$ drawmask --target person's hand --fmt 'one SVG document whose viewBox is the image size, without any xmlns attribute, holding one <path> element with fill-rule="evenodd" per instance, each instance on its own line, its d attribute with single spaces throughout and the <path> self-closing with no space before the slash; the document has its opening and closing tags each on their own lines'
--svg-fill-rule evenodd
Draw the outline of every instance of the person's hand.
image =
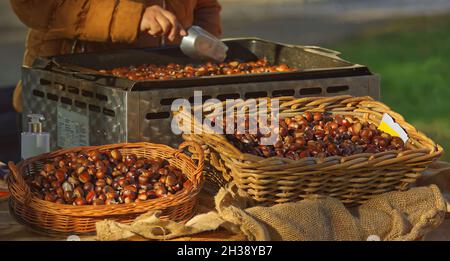
<svg viewBox="0 0 450 261">
<path fill-rule="evenodd" d="M 153 36 L 167 36 L 170 41 L 174 41 L 177 35 L 185 36 L 188 35 L 174 14 L 168 11 L 157 5 L 153 5 L 146 8 L 143 15 L 140 26 L 140 30 L 143 32 L 146 32 Z"/>
</svg>

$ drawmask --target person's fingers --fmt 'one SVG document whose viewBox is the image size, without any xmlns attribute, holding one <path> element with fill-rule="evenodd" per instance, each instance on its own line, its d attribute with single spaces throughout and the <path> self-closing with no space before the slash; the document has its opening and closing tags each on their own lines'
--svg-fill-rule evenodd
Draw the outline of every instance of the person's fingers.
<svg viewBox="0 0 450 261">
<path fill-rule="evenodd" d="M 181 28 L 180 31 L 180 35 L 183 36 L 187 36 L 187 32 L 186 31 L 181 25 L 180 23 Z"/>
<path fill-rule="evenodd" d="M 171 30 L 168 36 L 168 38 L 170 41 L 174 41 L 176 37 L 177 36 L 179 35 L 181 30 L 183 29 L 181 25 L 178 21 L 176 16 L 172 13 L 166 10 L 164 10 L 163 13 L 165 16 L 170 22 L 172 26 Z"/>
<path fill-rule="evenodd" d="M 172 28 L 171 33 L 169 36 L 169 40 L 174 41 L 178 35 L 181 35 L 181 30 L 183 30 L 182 25 L 178 22 L 176 22 L 175 26 Z"/>
<path fill-rule="evenodd" d="M 175 15 L 169 11 L 163 9 L 156 5 L 147 8 L 142 19 L 141 24 L 141 31 L 147 31 L 151 35 L 156 36 L 167 35 L 170 41 L 174 41 L 178 35 L 185 36 L 187 35 L 187 33 Z"/>
<path fill-rule="evenodd" d="M 148 33 L 151 35 L 156 36 L 160 36 L 163 32 L 163 30 L 159 22 L 154 18 L 149 21 L 149 28 Z"/>
<path fill-rule="evenodd" d="M 172 25 L 172 27 L 170 33 L 169 32 L 168 38 L 170 41 L 174 41 L 176 37 L 179 33 L 180 28 L 179 25 L 179 24 L 174 16 L 170 13 L 169 14 L 167 17 L 170 22 Z"/>
<path fill-rule="evenodd" d="M 161 14 L 156 17 L 156 19 L 162 29 L 162 34 L 164 35 L 168 35 L 173 27 L 171 23 L 165 16 Z"/>
</svg>

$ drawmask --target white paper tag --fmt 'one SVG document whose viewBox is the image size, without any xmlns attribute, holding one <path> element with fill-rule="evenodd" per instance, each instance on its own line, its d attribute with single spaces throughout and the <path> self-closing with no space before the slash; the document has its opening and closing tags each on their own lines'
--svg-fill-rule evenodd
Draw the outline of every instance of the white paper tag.
<svg viewBox="0 0 450 261">
<path fill-rule="evenodd" d="M 79 146 L 89 146 L 89 120 L 88 116 L 75 112 L 66 109 L 59 106 L 57 108 L 57 146 L 63 148 L 67 148 Z"/>
<path fill-rule="evenodd" d="M 389 114 L 386 113 L 385 112 L 379 125 L 378 129 L 391 135 L 392 136 L 400 137 L 405 143 L 409 138 L 409 137 L 405 130 L 397 123 L 394 120 Z"/>
</svg>

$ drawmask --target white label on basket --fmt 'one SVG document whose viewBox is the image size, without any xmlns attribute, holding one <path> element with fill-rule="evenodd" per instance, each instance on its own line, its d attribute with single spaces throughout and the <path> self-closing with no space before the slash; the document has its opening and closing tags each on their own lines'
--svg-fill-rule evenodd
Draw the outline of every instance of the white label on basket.
<svg viewBox="0 0 450 261">
<path fill-rule="evenodd" d="M 89 145 L 89 120 L 88 116 L 75 112 L 66 109 L 59 106 L 57 108 L 57 146 L 64 148 L 68 148 L 78 146 L 85 146 Z"/>
<path fill-rule="evenodd" d="M 397 123 L 395 121 L 389 114 L 385 113 L 384 113 L 381 121 L 378 127 L 378 129 L 389 134 L 393 136 L 400 137 L 406 144 L 406 142 L 409 138 L 409 137 L 405 130 Z"/>
</svg>

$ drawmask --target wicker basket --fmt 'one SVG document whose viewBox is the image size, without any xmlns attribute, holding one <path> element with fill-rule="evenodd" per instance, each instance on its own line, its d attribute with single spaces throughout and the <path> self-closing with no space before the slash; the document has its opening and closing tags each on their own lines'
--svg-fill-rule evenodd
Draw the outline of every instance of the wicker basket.
<svg viewBox="0 0 450 261">
<path fill-rule="evenodd" d="M 311 157 L 295 160 L 277 157 L 265 158 L 241 152 L 228 141 L 224 135 L 199 133 L 201 134 L 183 134 L 184 139 L 198 143 L 204 148 L 206 166 L 211 165 L 218 171 L 207 176 L 207 183 L 216 182 L 221 175 L 221 182 L 234 180 L 238 187 L 246 191 L 258 204 L 267 205 L 296 201 L 304 198 L 312 194 L 320 194 L 339 198 L 345 205 L 360 204 L 375 195 L 394 190 L 404 190 L 414 183 L 428 165 L 441 156 L 443 149 L 412 126 L 404 121 L 402 116 L 390 110 L 387 106 L 368 97 L 354 97 L 345 95 L 332 97 L 310 97 L 298 99 L 283 97 L 280 101 L 280 118 L 291 117 L 306 111 L 317 112 L 326 112 L 342 115 L 350 115 L 362 121 L 378 125 L 384 113 L 389 113 L 407 132 L 410 138 L 405 151 L 389 151 L 378 153 L 363 153 L 345 157 L 336 156 L 320 159 Z M 200 125 L 187 114 L 179 113 L 182 118 L 183 125 L 189 123 L 197 129 Z"/>
<path fill-rule="evenodd" d="M 161 218 L 183 222 L 191 218 L 194 213 L 197 203 L 197 195 L 201 189 L 203 182 L 202 170 L 204 162 L 202 150 L 197 145 L 186 142 L 180 145 L 180 151 L 167 146 L 148 143 L 129 143 L 90 147 L 80 147 L 52 152 L 22 161 L 16 167 L 12 162 L 8 163 L 13 175 L 9 175 L 8 183 L 11 194 L 10 201 L 10 211 L 17 221 L 24 224 L 37 231 L 49 234 L 81 234 L 95 231 L 95 223 L 101 220 L 108 219 L 126 223 L 130 223 L 139 215 L 152 210 L 162 210 Z M 38 199 L 31 191 L 24 179 L 23 175 L 35 175 L 47 160 L 71 152 L 98 150 L 110 150 L 118 149 L 125 155 L 133 153 L 139 157 L 152 158 L 158 157 L 166 160 L 172 165 L 180 169 L 191 182 L 178 193 L 168 197 L 149 200 L 142 202 L 125 204 L 93 206 L 94 205 L 78 206 L 58 204 Z M 188 155 L 184 154 L 181 150 L 188 146 L 192 148 L 197 148 L 196 155 L 200 155 L 197 166 Z"/>
</svg>

